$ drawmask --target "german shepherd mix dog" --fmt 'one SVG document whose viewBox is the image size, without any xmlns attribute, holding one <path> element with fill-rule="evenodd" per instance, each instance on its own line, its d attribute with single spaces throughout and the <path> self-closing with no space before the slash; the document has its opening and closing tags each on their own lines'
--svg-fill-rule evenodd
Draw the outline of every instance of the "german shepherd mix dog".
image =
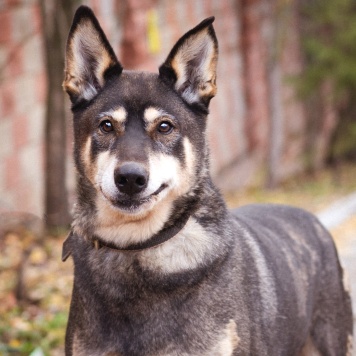
<svg viewBox="0 0 356 356">
<path fill-rule="evenodd" d="M 343 274 L 331 237 L 314 216 L 297 208 L 273 205 L 252 205 L 229 212 L 210 178 L 206 130 L 209 101 L 216 94 L 216 72 L 218 45 L 212 24 L 215 18 L 208 18 L 180 38 L 156 74 L 123 70 L 92 11 L 85 6 L 76 11 L 67 46 L 64 87 L 71 99 L 74 118 L 74 153 L 78 176 L 78 199 L 72 231 L 63 248 L 63 260 L 71 254 L 74 260 L 74 286 L 66 337 L 66 355 L 146 356 L 313 355 L 351 355 L 352 319 L 350 296 L 343 286 Z"/>
</svg>

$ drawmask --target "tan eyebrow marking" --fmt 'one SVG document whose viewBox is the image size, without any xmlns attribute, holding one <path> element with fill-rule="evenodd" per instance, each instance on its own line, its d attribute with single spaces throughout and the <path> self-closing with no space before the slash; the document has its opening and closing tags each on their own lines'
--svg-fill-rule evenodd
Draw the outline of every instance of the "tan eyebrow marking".
<svg viewBox="0 0 356 356">
<path fill-rule="evenodd" d="M 151 123 L 161 116 L 167 115 L 163 110 L 153 107 L 149 107 L 145 109 L 144 114 L 144 119 L 147 123 Z"/>
<path fill-rule="evenodd" d="M 121 124 L 125 123 L 125 122 L 127 118 L 127 112 L 124 107 L 120 106 L 118 108 L 110 110 L 101 114 L 102 117 L 108 116 L 115 120 L 117 123 Z"/>
</svg>

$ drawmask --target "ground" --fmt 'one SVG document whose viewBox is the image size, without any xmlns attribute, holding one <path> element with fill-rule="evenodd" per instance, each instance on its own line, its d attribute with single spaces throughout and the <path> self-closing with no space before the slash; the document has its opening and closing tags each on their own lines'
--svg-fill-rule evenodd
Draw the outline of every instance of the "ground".
<svg viewBox="0 0 356 356">
<path fill-rule="evenodd" d="M 0 355 L 8 356 L 20 356 L 25 355 L 38 356 L 49 355 L 58 356 L 64 353 L 63 347 L 65 328 L 71 292 L 73 266 L 71 259 L 61 263 L 61 248 L 65 233 L 56 236 L 46 235 L 43 240 L 38 240 L 36 235 L 24 229 L 13 229 L 13 231 L 4 233 L 0 240 Z M 234 207 L 254 202 L 269 202 L 289 204 L 301 207 L 318 214 L 324 212 L 346 196 L 356 191 L 356 165 L 345 164 L 338 168 L 338 172 L 331 170 L 326 170 L 314 175 L 304 175 L 287 182 L 276 190 L 251 189 L 247 191 L 231 192 L 225 196 L 230 207 Z M 348 272 L 352 288 L 356 293 L 356 210 L 331 230 L 343 264 Z M 353 300 L 356 311 L 356 295 Z"/>
</svg>

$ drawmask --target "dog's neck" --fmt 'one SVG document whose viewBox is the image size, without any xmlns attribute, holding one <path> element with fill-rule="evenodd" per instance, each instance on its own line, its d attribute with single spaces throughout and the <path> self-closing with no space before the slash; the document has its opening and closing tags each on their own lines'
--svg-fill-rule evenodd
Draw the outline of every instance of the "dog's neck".
<svg viewBox="0 0 356 356">
<path fill-rule="evenodd" d="M 137 252 L 142 251 L 156 247 L 166 242 L 178 234 L 185 226 L 189 219 L 197 210 L 199 200 L 197 199 L 190 199 L 189 202 L 185 202 L 186 208 L 177 208 L 178 216 L 173 220 L 171 219 L 162 229 L 146 240 L 138 243 L 134 243 L 124 247 L 119 247 L 114 243 L 108 242 L 96 235 L 88 236 L 86 234 L 85 238 L 92 247 L 96 249 L 103 248 L 108 248 L 108 249 L 120 252 Z M 71 255 L 71 245 L 74 234 L 73 229 L 69 234 L 63 246 L 62 259 L 64 261 Z"/>
<path fill-rule="evenodd" d="M 197 209 L 197 200 L 191 200 L 189 209 L 183 210 L 178 218 L 174 219 L 174 223 L 170 222 L 163 227 L 163 228 L 148 239 L 141 242 L 131 244 L 122 248 L 118 247 L 113 243 L 109 243 L 104 241 L 99 237 L 93 236 L 94 245 L 98 248 L 104 247 L 108 248 L 121 251 L 142 251 L 151 248 L 155 247 L 162 244 L 172 238 L 176 235 L 183 229 L 187 222 L 190 217 L 194 214 Z"/>
</svg>

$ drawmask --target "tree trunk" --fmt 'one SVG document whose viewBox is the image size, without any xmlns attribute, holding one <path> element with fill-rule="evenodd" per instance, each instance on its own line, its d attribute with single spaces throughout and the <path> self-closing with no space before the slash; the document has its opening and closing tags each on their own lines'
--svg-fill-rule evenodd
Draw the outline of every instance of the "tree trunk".
<svg viewBox="0 0 356 356">
<path fill-rule="evenodd" d="M 261 27 L 261 23 L 263 20 L 263 9 L 261 0 L 242 0 L 239 4 L 239 9 L 241 13 L 241 40 L 244 70 L 243 72 L 244 88 L 246 99 L 246 122 L 245 127 L 248 145 L 248 149 L 250 154 L 258 153 L 266 151 L 266 143 L 267 129 L 269 114 L 268 91 L 266 74 L 265 51 L 265 47 Z"/>
<path fill-rule="evenodd" d="M 282 154 L 283 144 L 284 130 L 282 109 L 281 96 L 281 70 L 278 62 L 272 61 L 269 71 L 270 101 L 270 124 L 269 147 L 267 178 L 266 186 L 271 189 L 275 188 L 279 182 L 279 177 Z"/>
<path fill-rule="evenodd" d="M 281 20 L 284 5 L 279 1 L 274 1 L 269 3 L 270 11 L 268 19 L 269 34 L 267 37 L 269 51 L 268 56 L 268 76 L 269 98 L 269 119 L 270 123 L 269 134 L 268 161 L 266 187 L 273 190 L 280 182 L 280 177 L 282 161 L 283 147 L 283 143 L 285 136 L 284 128 L 282 94 L 281 89 L 282 82 L 281 65 L 280 60 L 283 44 L 283 24 Z"/>
<path fill-rule="evenodd" d="M 121 45 L 121 50 L 122 54 L 120 59 L 123 66 L 127 69 L 145 70 L 150 69 L 155 70 L 156 65 L 150 52 L 147 39 L 148 31 L 148 14 L 156 2 L 156 0 L 124 0 L 122 1 L 124 17 L 123 18 L 123 33 Z"/>
<path fill-rule="evenodd" d="M 326 162 L 326 160 L 330 152 L 330 148 L 332 137 L 335 131 L 337 125 L 338 117 L 335 105 L 334 106 L 333 96 L 334 90 L 331 81 L 325 80 L 322 84 L 320 89 L 321 111 L 322 122 L 318 130 L 318 134 L 314 138 L 314 142 L 315 152 L 313 162 L 313 167 L 315 170 L 319 170 L 323 168 Z"/>
<path fill-rule="evenodd" d="M 47 226 L 50 228 L 67 226 L 70 220 L 68 208 L 68 196 L 66 186 L 66 114 L 64 98 L 64 93 L 62 89 L 64 62 L 64 55 L 65 45 L 72 17 L 76 7 L 76 1 L 68 0 L 40 0 L 41 9 L 45 50 L 47 81 L 47 95 L 45 125 L 45 218 Z"/>
</svg>

